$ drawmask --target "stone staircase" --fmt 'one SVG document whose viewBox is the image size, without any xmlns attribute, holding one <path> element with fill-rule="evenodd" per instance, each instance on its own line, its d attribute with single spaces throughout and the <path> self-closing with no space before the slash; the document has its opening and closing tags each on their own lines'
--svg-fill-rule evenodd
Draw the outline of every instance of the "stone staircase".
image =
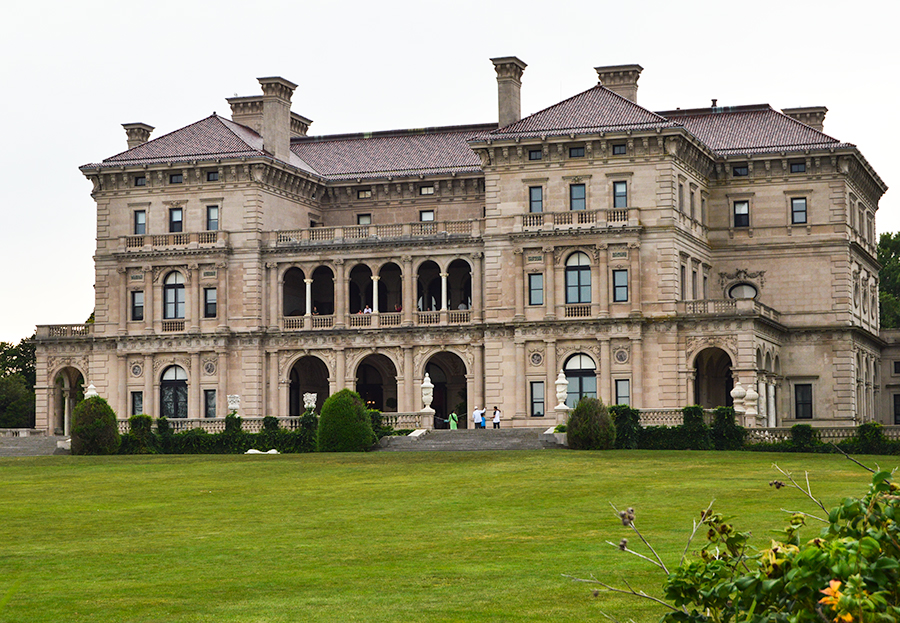
<svg viewBox="0 0 900 623">
<path fill-rule="evenodd" d="M 545 428 L 514 428 L 488 429 L 434 430 L 419 432 L 418 436 L 383 437 L 375 449 L 382 451 L 478 451 L 501 450 L 534 450 L 557 446 L 557 441 L 553 434 L 545 434 Z"/>
<path fill-rule="evenodd" d="M 0 457 L 16 457 L 39 456 L 47 456 L 57 454 L 70 454 L 68 450 L 57 449 L 57 442 L 62 441 L 67 438 L 59 436 L 36 436 L 0 436 Z"/>
</svg>

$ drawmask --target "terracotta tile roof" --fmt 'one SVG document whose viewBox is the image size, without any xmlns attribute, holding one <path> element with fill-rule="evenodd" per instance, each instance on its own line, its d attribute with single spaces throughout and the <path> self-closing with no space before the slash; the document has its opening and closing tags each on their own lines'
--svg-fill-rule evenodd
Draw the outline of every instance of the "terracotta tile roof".
<svg viewBox="0 0 900 623">
<path fill-rule="evenodd" d="M 477 135 L 495 128 L 496 124 L 462 126 L 416 130 L 405 130 L 360 134 L 316 137 L 301 137 L 292 139 L 292 151 L 320 175 L 329 180 L 342 180 L 360 178 L 379 178 L 481 172 L 481 160 L 470 148 L 467 141 Z"/>
<path fill-rule="evenodd" d="M 717 154 L 722 156 L 798 150 L 852 147 L 779 112 L 773 109 L 767 104 L 761 105 L 666 111 L 658 114 L 680 124 Z"/>
<path fill-rule="evenodd" d="M 572 133 L 590 133 L 673 127 L 674 123 L 659 115 L 648 110 L 602 86 L 598 85 L 583 92 L 507 126 L 489 133 L 481 139 L 529 138 L 543 136 L 557 136 Z"/>
</svg>

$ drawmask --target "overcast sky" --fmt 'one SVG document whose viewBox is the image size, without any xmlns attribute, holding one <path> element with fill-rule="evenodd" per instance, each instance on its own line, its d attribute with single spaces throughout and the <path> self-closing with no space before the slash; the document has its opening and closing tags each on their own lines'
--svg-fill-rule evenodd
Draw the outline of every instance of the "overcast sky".
<svg viewBox="0 0 900 623">
<path fill-rule="evenodd" d="M 878 231 L 900 231 L 900 83 L 898 73 L 897 1 L 841 0 L 755 2 L 555 0 L 422 2 L 380 1 L 141 1 L 17 2 L 4 10 L 0 31 L 2 178 L 0 185 L 0 341 L 17 341 L 34 333 L 35 325 L 81 323 L 92 313 L 95 210 L 88 183 L 77 167 L 117 154 L 127 147 L 122 123 L 143 122 L 154 126 L 153 139 L 212 114 L 231 115 L 225 97 L 260 94 L 257 77 L 278 75 L 297 83 L 292 110 L 313 120 L 311 135 L 492 122 L 497 120 L 496 81 L 491 57 L 517 56 L 529 65 L 523 76 L 522 114 L 530 114 L 597 84 L 594 66 L 637 63 L 643 66 L 637 102 L 652 110 L 709 106 L 712 97 L 722 106 L 768 103 L 777 108 L 826 105 L 825 133 L 856 145 L 887 185 L 896 187 L 881 198 Z"/>
</svg>

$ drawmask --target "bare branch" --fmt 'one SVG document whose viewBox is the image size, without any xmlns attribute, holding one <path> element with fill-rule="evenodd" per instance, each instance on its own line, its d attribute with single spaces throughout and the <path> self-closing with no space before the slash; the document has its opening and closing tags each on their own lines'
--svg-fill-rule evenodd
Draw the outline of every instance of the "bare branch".
<svg viewBox="0 0 900 623">
<path fill-rule="evenodd" d="M 846 458 L 855 463 L 861 467 L 872 473 L 875 473 L 875 471 L 854 458 L 845 452 L 840 448 L 833 442 L 829 443 L 842 454 Z"/>
<path fill-rule="evenodd" d="M 808 478 L 808 472 L 805 472 L 806 478 L 807 488 L 805 489 L 796 482 L 791 472 L 787 472 L 780 468 L 777 464 L 773 464 L 773 467 L 790 480 L 791 485 L 801 491 L 826 513 L 828 512 L 823 503 L 812 494 Z M 780 483 L 779 486 L 781 486 L 785 483 Z"/>
<path fill-rule="evenodd" d="M 691 543 L 698 529 L 702 525 L 702 521 L 698 523 L 696 520 L 693 520 L 693 529 L 686 544 L 685 548 L 680 561 L 679 566 L 682 566 Z M 715 499 L 713 499 L 702 514 L 702 518 L 704 519 L 708 516 L 710 512 Z"/>
<path fill-rule="evenodd" d="M 781 511 L 790 514 L 799 514 L 824 523 L 828 523 L 828 520 L 819 517 L 802 511 L 794 511 L 782 508 Z"/>
<path fill-rule="evenodd" d="M 620 593 L 629 594 L 656 602 L 674 611 L 680 611 L 670 604 L 662 600 L 647 594 L 643 591 L 636 591 L 627 584 L 628 590 L 617 588 L 600 581 L 593 577 L 589 579 L 578 578 L 567 574 L 561 574 L 566 578 L 570 579 L 577 582 L 597 584 L 605 588 L 610 591 Z"/>
<path fill-rule="evenodd" d="M 664 567 L 657 561 L 653 559 L 643 555 L 637 552 L 626 547 L 622 547 L 620 544 L 616 544 L 609 541 L 605 541 L 610 545 L 620 550 L 634 555 L 652 564 L 664 569 Z"/>
<path fill-rule="evenodd" d="M 635 525 L 633 519 L 623 518 L 622 514 L 610 501 L 610 503 L 616 514 L 622 521 L 623 525 L 630 527 L 638 536 L 644 544 L 652 553 L 658 562 L 662 570 L 667 574 L 670 573 L 659 555 Z"/>
</svg>

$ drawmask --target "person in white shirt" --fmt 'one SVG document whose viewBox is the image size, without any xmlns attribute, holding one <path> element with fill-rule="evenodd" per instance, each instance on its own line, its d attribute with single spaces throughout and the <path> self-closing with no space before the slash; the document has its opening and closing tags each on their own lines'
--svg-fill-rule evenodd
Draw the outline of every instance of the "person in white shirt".
<svg viewBox="0 0 900 623">
<path fill-rule="evenodd" d="M 500 429 L 500 424 L 501 412 L 497 406 L 495 406 L 494 409 L 492 423 L 493 421 L 493 429 Z"/>
<path fill-rule="evenodd" d="M 473 418 L 474 428 L 484 428 L 484 417 L 485 409 L 480 409 L 477 405 L 473 412 Z"/>
</svg>

